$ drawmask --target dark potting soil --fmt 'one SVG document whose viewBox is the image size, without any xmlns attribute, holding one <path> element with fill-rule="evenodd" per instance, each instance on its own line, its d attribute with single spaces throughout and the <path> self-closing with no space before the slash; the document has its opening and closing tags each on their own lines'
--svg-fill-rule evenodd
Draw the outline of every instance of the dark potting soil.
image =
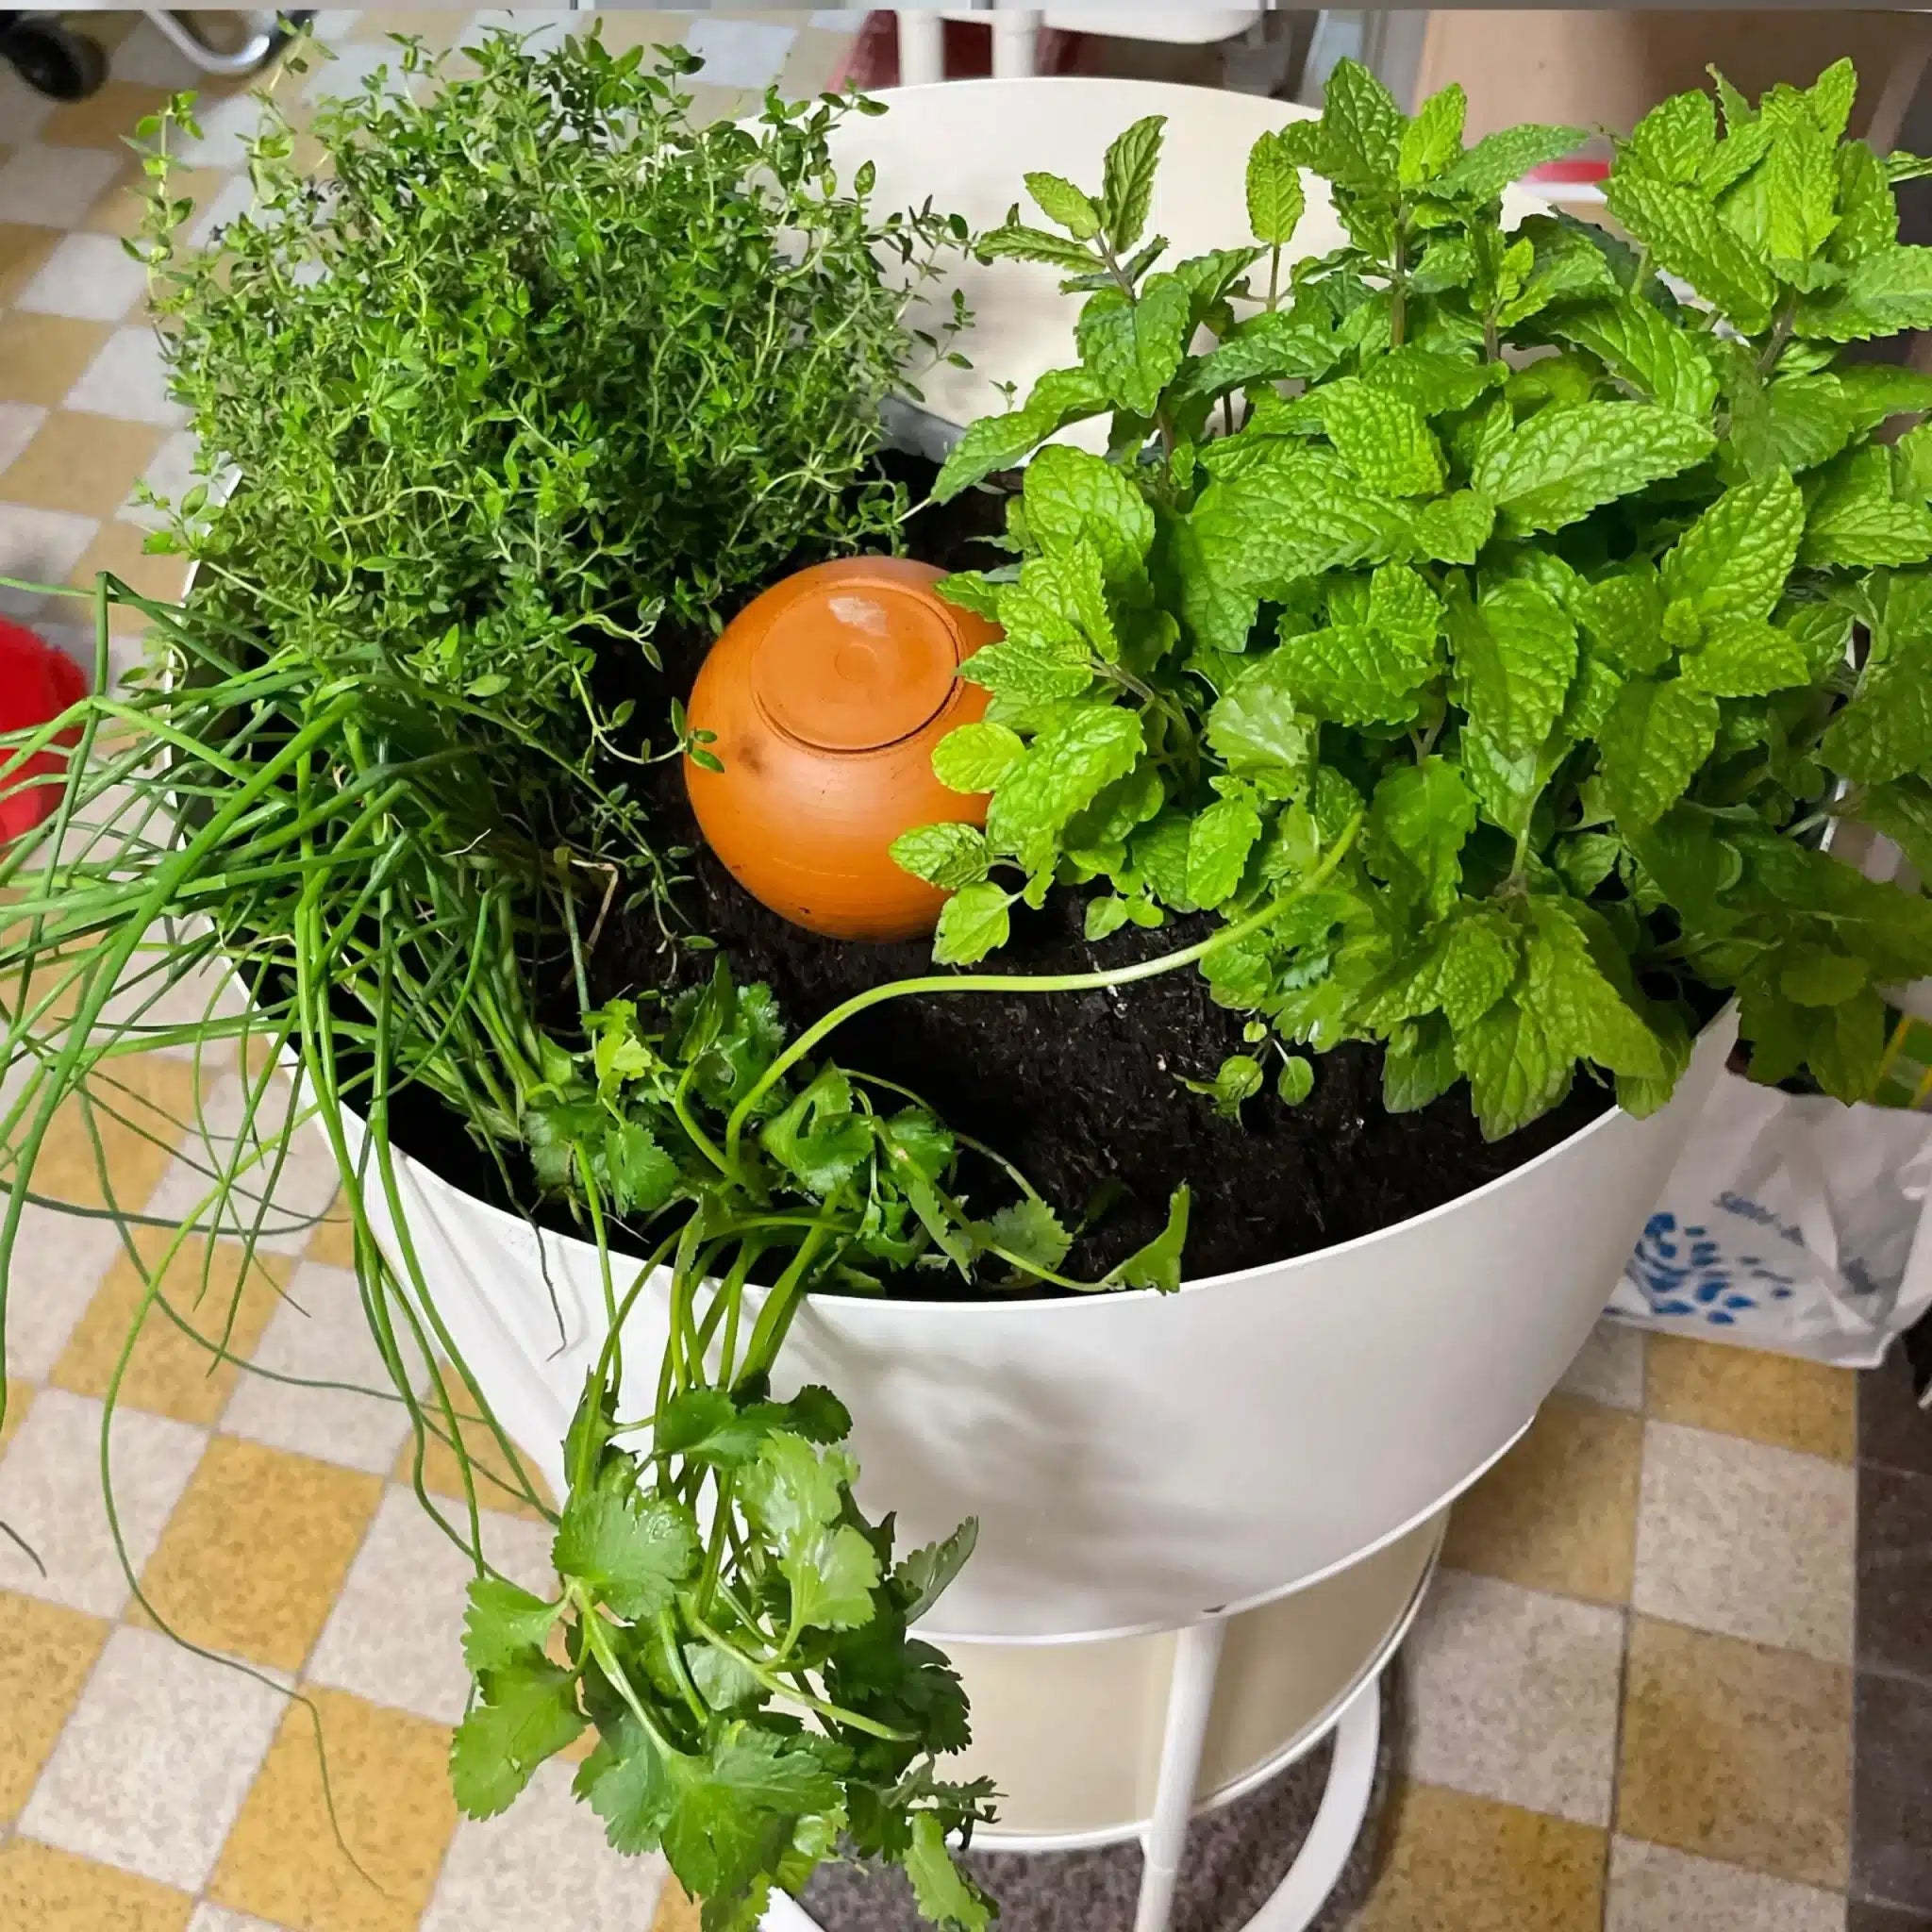
<svg viewBox="0 0 1932 1932">
<path fill-rule="evenodd" d="M 1457 1197 L 1516 1167 L 1585 1125 L 1611 1104 L 1607 1090 L 1582 1080 L 1564 1104 L 1507 1141 L 1485 1143 L 1461 1089 L 1416 1114 L 1389 1115 L 1380 1105 L 1380 1049 L 1351 1043 L 1317 1058 L 1313 1094 L 1291 1109 L 1267 1090 L 1229 1123 L 1180 1080 L 1208 1078 L 1241 1044 L 1242 1017 L 1216 1005 L 1192 968 L 1118 990 L 1074 994 L 917 996 L 874 1009 L 840 1031 L 826 1050 L 844 1066 L 910 1087 L 954 1127 L 996 1148 L 1022 1169 L 1071 1224 L 1106 1203 L 1068 1266 L 1096 1275 L 1159 1231 L 1173 1190 L 1185 1183 L 1193 1194 L 1186 1268 L 1193 1277 L 1269 1262 L 1365 1234 Z M 680 906 L 692 930 L 716 940 L 739 982 L 766 981 L 793 1028 L 807 1024 L 858 991 L 932 970 L 927 942 L 873 945 L 829 941 L 790 924 L 750 897 L 701 843 L 675 764 L 651 767 L 650 807 L 665 842 L 694 848 Z M 1109 967 L 1172 951 L 1207 933 L 1207 920 L 1179 921 L 1153 933 L 1128 928 L 1095 946 L 1082 938 L 1083 899 L 1059 891 L 1042 912 L 1016 911 L 1013 939 L 996 969 L 1044 975 Z M 595 998 L 688 983 L 710 971 L 708 955 L 668 948 L 649 908 L 609 922 L 591 965 Z M 983 492 L 921 514 L 910 528 L 912 553 L 955 570 L 997 561 L 979 540 L 1004 526 L 1001 502 Z M 662 715 L 669 697 L 689 689 L 704 641 L 665 640 L 665 678 L 632 675 L 639 716 Z M 893 456 L 891 466 L 920 500 L 934 472 L 916 458 Z M 1011 1191 L 991 1169 L 974 1178 L 975 1200 L 989 1210 Z"/>
</svg>

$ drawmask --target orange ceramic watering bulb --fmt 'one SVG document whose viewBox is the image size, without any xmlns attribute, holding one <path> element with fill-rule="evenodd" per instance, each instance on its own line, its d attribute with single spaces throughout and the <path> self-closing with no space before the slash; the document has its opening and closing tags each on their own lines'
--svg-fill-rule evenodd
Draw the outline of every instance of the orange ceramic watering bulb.
<svg viewBox="0 0 1932 1932">
<path fill-rule="evenodd" d="M 706 747 L 724 767 L 716 773 L 685 759 L 688 792 L 706 841 L 746 891 L 788 920 L 832 938 L 878 941 L 909 939 L 933 931 L 946 894 L 898 868 L 888 848 L 905 830 L 943 820 L 983 824 L 988 799 L 949 791 L 931 773 L 931 751 L 945 733 L 982 715 L 988 693 L 956 676 L 958 663 L 1001 635 L 995 625 L 941 599 L 932 588 L 945 572 L 908 558 L 862 558 L 810 566 L 764 591 L 726 626 L 701 668 L 688 706 L 690 727 L 715 735 Z"/>
</svg>

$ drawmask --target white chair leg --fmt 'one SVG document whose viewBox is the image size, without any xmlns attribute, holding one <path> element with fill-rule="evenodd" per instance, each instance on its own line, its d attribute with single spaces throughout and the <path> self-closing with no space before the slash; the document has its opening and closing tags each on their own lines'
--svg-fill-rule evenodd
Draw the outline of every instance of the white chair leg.
<svg viewBox="0 0 1932 1932">
<path fill-rule="evenodd" d="M 1225 1620 L 1213 1617 L 1178 1632 L 1153 1811 L 1143 1840 L 1143 1874 L 1133 1932 L 1167 1932 L 1179 1869 L 1192 1810 L 1210 1707 L 1224 1643 Z"/>
<path fill-rule="evenodd" d="M 1038 39 L 1044 16 L 1041 8 L 1001 8 L 991 16 L 991 72 L 994 78 L 1031 77 L 1037 71 Z"/>
<path fill-rule="evenodd" d="M 945 80 L 943 19 L 936 9 L 925 8 L 903 8 L 898 10 L 897 23 L 900 78 L 901 85 L 924 85 Z"/>
</svg>

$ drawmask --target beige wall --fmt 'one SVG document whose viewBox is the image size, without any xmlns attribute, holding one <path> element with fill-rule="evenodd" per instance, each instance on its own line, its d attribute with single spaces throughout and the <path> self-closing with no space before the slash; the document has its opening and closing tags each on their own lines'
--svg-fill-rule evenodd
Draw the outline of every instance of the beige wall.
<svg viewBox="0 0 1932 1932">
<path fill-rule="evenodd" d="M 1469 94 L 1468 129 L 1472 138 L 1525 120 L 1608 126 L 1623 133 L 1658 98 L 1706 84 L 1705 64 L 1715 61 L 1743 92 L 1754 95 L 1775 80 L 1806 81 L 1841 54 L 1853 57 L 1862 80 L 1857 126 L 1863 127 L 1891 76 L 1922 62 L 1932 37 L 1932 17 L 1836 8 L 1830 10 L 1683 12 L 1507 10 L 1434 11 L 1425 38 L 1418 98 L 1457 80 Z"/>
</svg>

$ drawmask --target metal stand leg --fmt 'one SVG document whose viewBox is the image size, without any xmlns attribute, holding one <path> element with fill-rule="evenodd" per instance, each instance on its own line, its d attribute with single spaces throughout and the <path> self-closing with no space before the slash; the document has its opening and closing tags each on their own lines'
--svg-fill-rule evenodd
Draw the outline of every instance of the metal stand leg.
<svg viewBox="0 0 1932 1932">
<path fill-rule="evenodd" d="M 1224 1620 L 1214 1618 L 1178 1632 L 1152 1819 L 1143 1839 L 1143 1875 L 1137 1906 L 1133 1932 L 1167 1932 L 1198 1778 L 1208 1717 L 1224 1639 Z"/>
</svg>

